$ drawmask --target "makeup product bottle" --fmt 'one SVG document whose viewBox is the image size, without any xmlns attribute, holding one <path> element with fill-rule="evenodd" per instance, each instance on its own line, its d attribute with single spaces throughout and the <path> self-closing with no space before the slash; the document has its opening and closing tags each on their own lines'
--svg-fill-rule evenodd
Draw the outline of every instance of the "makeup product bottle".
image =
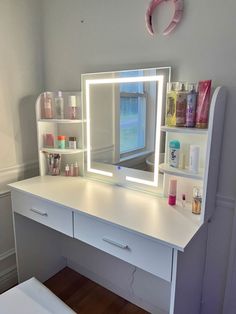
<svg viewBox="0 0 236 314">
<path fill-rule="evenodd" d="M 75 176 L 79 176 L 79 167 L 77 161 L 74 165 L 74 171 L 73 169 L 74 175 Z"/>
<path fill-rule="evenodd" d="M 65 169 L 65 176 L 69 176 L 70 174 L 70 168 L 68 164 L 66 164 Z"/>
<path fill-rule="evenodd" d="M 50 133 L 49 134 L 45 134 L 44 137 L 44 139 L 45 147 L 52 148 L 54 147 L 54 135 Z"/>
<path fill-rule="evenodd" d="M 77 119 L 78 111 L 78 109 L 76 101 L 76 97 L 75 95 L 71 95 L 69 98 L 69 118 L 72 119 Z"/>
<path fill-rule="evenodd" d="M 190 145 L 189 158 L 189 171 L 194 173 L 198 173 L 199 171 L 199 160 L 200 146 L 196 145 Z"/>
<path fill-rule="evenodd" d="M 211 80 L 206 80 L 208 81 L 200 81 L 198 85 L 198 97 L 196 113 L 196 127 L 199 128 L 207 128 L 208 126 L 208 118 L 210 106 L 211 83 Z"/>
<path fill-rule="evenodd" d="M 53 117 L 53 116 L 52 99 L 50 95 L 48 94 L 50 93 L 44 93 L 44 97 L 43 108 L 44 109 L 43 112 L 43 117 L 46 119 L 52 119 Z"/>
<path fill-rule="evenodd" d="M 192 213 L 195 214 L 199 215 L 201 212 L 202 197 L 202 193 L 201 188 L 197 187 L 195 187 L 193 188 L 193 192 L 192 209 Z"/>
<path fill-rule="evenodd" d="M 173 140 L 169 142 L 169 165 L 172 167 L 178 168 L 179 166 L 179 156 L 180 146 L 180 142 L 177 140 Z"/>
<path fill-rule="evenodd" d="M 168 204 L 172 206 L 175 205 L 176 205 L 176 200 L 177 184 L 177 180 L 175 179 L 171 179 L 169 183 L 168 201 Z"/>
<path fill-rule="evenodd" d="M 76 149 L 77 147 L 76 141 L 76 137 L 69 137 L 69 143 L 68 141 L 69 147 L 69 149 Z"/>
<path fill-rule="evenodd" d="M 70 166 L 69 172 L 69 176 L 74 176 L 74 166 L 72 163 Z"/>
<path fill-rule="evenodd" d="M 187 100 L 186 117 L 186 122 L 185 126 L 188 127 L 194 127 L 195 125 L 196 114 L 197 98 L 197 93 L 195 88 L 195 84 L 190 84 L 190 90 L 188 94 L 187 95 Z"/>
<path fill-rule="evenodd" d="M 66 141 L 66 137 L 63 135 L 59 135 L 57 136 L 57 140 L 58 148 L 61 149 L 65 149 L 66 145 L 65 146 Z"/>
<path fill-rule="evenodd" d="M 55 98 L 55 102 L 56 118 L 59 119 L 64 119 L 64 100 L 62 96 L 62 92 L 60 91 L 58 92 L 58 96 L 59 97 Z"/>
<path fill-rule="evenodd" d="M 180 83 L 179 85 L 179 89 L 177 90 L 176 97 L 176 125 L 177 127 L 181 127 L 185 126 L 186 120 L 186 116 L 187 98 L 187 91 L 184 83 Z"/>
<path fill-rule="evenodd" d="M 181 204 L 182 202 L 182 207 L 185 208 L 186 202 L 186 195 L 184 194 L 182 194 L 182 199 Z"/>
<path fill-rule="evenodd" d="M 179 167 L 177 168 L 181 169 L 185 169 L 185 154 L 183 150 L 181 148 L 179 155 Z"/>
<path fill-rule="evenodd" d="M 167 85 L 166 105 L 166 115 L 165 122 L 166 126 L 172 127 L 176 125 L 176 85 L 177 83 L 172 82 L 168 82 Z"/>
</svg>

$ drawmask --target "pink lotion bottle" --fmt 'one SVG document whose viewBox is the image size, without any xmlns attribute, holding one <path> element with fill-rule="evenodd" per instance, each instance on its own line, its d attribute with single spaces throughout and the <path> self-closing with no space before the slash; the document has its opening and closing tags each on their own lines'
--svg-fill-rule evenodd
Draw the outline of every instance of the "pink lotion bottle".
<svg viewBox="0 0 236 314">
<path fill-rule="evenodd" d="M 177 180 L 175 179 L 171 179 L 169 183 L 168 201 L 168 204 L 172 206 L 176 205 L 176 198 L 177 184 Z"/>
</svg>

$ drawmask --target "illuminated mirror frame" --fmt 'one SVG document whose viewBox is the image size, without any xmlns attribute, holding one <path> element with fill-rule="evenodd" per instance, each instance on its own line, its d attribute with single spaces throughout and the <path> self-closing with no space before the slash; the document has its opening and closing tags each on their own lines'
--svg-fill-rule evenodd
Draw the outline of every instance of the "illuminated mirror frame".
<svg viewBox="0 0 236 314">
<path fill-rule="evenodd" d="M 163 90 L 164 75 L 151 75 L 153 76 L 131 77 L 116 78 L 100 79 L 85 79 L 85 88 L 86 96 L 85 94 L 86 104 L 86 126 L 87 156 L 87 171 L 93 173 L 109 177 L 113 177 L 113 174 L 114 173 L 97 169 L 91 167 L 91 134 L 90 111 L 90 86 L 93 85 L 105 84 L 120 83 L 143 82 L 157 82 L 158 84 L 157 108 L 156 113 L 156 121 L 155 144 L 155 149 L 154 172 L 154 179 L 155 180 L 151 181 L 129 176 L 126 176 L 125 179 L 130 182 L 139 183 L 150 186 L 157 187 L 158 185 L 159 158 L 160 144 L 161 122 L 162 118 L 163 96 Z"/>
</svg>

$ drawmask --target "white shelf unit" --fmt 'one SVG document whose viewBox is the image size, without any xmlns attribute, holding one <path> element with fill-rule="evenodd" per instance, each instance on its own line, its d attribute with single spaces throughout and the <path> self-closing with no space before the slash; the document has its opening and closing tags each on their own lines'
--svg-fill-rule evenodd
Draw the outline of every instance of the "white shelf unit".
<svg viewBox="0 0 236 314">
<path fill-rule="evenodd" d="M 209 115 L 208 129 L 204 129 L 180 127 L 174 127 L 162 126 L 161 131 L 165 133 L 165 156 L 164 163 L 159 165 L 159 170 L 163 175 L 163 193 L 164 197 L 168 196 L 169 179 L 176 178 L 177 180 L 177 200 L 180 204 L 182 195 L 185 194 L 187 203 L 188 204 L 183 211 L 189 215 L 188 211 L 191 213 L 192 192 L 194 187 L 201 187 L 203 192 L 202 199 L 202 207 L 201 214 L 199 218 L 202 223 L 210 218 L 213 214 L 215 198 L 217 186 L 217 181 L 221 150 L 221 143 L 223 131 L 224 114 L 226 98 L 226 91 L 224 87 L 217 87 L 212 97 Z M 169 142 L 172 140 L 178 140 L 180 143 L 180 148 L 185 156 L 185 165 L 184 169 L 171 167 L 169 164 Z M 194 173 L 189 171 L 189 149 L 191 144 L 199 145 L 200 150 L 199 173 Z"/>
<path fill-rule="evenodd" d="M 87 123 L 83 119 L 83 115 L 81 101 L 81 92 L 61 92 L 61 95 L 64 101 L 64 109 L 65 119 L 59 119 L 55 117 L 55 98 L 58 97 L 58 92 L 46 92 L 39 95 L 36 104 L 37 135 L 38 139 L 39 165 L 40 175 L 43 176 L 48 174 L 47 158 L 47 154 L 60 154 L 61 158 L 61 175 L 64 175 L 64 171 L 66 164 L 74 164 L 77 162 L 79 166 L 79 175 L 83 175 L 84 171 L 84 152 L 83 135 L 84 123 Z M 45 93 L 52 99 L 53 111 L 53 119 L 45 119 L 42 114 L 43 110 L 42 109 Z M 73 96 L 72 95 L 76 96 L 77 103 L 78 109 L 78 117 L 75 119 L 68 119 L 68 106 L 69 96 Z M 66 148 L 62 149 L 58 148 L 57 141 L 57 135 L 66 135 Z M 54 138 L 54 147 L 47 147 L 45 141 L 45 134 L 52 134 Z M 68 144 L 68 137 L 76 137 L 77 143 L 76 149 L 69 149 Z"/>
</svg>

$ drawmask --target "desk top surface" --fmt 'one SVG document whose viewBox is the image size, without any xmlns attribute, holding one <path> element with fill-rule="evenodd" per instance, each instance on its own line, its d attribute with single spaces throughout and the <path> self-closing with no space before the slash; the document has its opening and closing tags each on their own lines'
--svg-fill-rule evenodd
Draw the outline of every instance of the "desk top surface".
<svg viewBox="0 0 236 314">
<path fill-rule="evenodd" d="M 116 186 L 94 181 L 79 177 L 75 178 L 71 177 L 60 177 L 45 176 L 41 177 L 36 177 L 10 184 L 11 188 L 21 191 L 70 208 L 76 211 L 92 216 L 96 219 L 102 220 L 151 239 L 160 242 L 178 250 L 183 251 L 184 249 L 199 229 L 201 225 L 200 217 L 193 215 L 190 207 L 182 208 L 182 206 L 169 206 L 166 199 Z"/>
</svg>

